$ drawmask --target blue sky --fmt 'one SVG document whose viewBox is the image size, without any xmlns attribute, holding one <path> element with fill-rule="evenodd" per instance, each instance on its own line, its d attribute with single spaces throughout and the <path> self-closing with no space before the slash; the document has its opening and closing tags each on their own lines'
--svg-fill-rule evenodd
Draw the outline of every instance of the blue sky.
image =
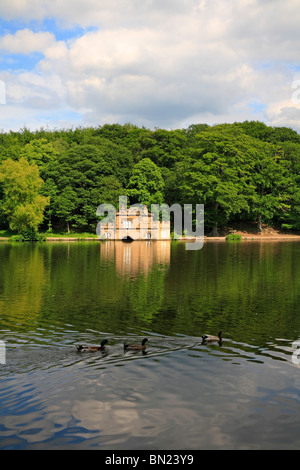
<svg viewBox="0 0 300 470">
<path fill-rule="evenodd" d="M 300 106 L 292 100 L 293 84 L 300 79 L 299 42 L 300 9 L 298 0 L 170 0 L 100 0 L 59 0 L 0 0 L 0 79 L 6 90 L 5 100 L 0 98 L 0 130 L 17 130 L 25 125 L 32 129 L 43 127 L 58 128 L 62 127 L 95 126 L 117 122 L 122 124 L 128 122 L 145 127 L 182 128 L 202 121 L 210 124 L 249 120 L 261 120 L 270 125 L 291 127 L 300 131 Z"/>
<path fill-rule="evenodd" d="M 11 20 L 0 19 L 0 36 L 4 36 L 7 34 L 15 34 L 19 30 L 25 29 L 27 28 L 31 30 L 36 33 L 38 32 L 47 31 L 53 33 L 55 36 L 56 40 L 62 40 L 66 41 L 70 39 L 77 38 L 85 34 L 86 32 L 95 30 L 97 27 L 91 26 L 84 28 L 77 24 L 68 25 L 59 24 L 55 18 L 48 18 L 46 17 L 41 20 L 33 19 L 16 18 Z"/>
<path fill-rule="evenodd" d="M 98 29 L 94 27 L 83 28 L 79 25 L 73 25 L 68 27 L 58 26 L 55 19 L 44 18 L 42 21 L 34 20 L 25 21 L 21 19 L 9 20 L 0 19 L 0 37 L 4 37 L 7 35 L 14 35 L 19 31 L 27 29 L 34 33 L 47 32 L 52 33 L 55 37 L 56 41 L 63 41 L 67 43 L 70 41 L 83 36 L 88 32 Z M 24 54 L 13 53 L 2 48 L 0 60 L 0 69 L 11 69 L 18 70 L 22 69 L 29 70 L 33 69 L 43 57 L 42 51 Z"/>
<path fill-rule="evenodd" d="M 56 41 L 63 41 L 67 43 L 70 41 L 83 36 L 89 31 L 93 31 L 97 28 L 91 27 L 83 29 L 80 25 L 74 25 L 67 27 L 58 26 L 55 19 L 44 18 L 43 21 L 33 20 L 25 21 L 21 19 L 6 21 L 4 19 L 0 19 L 0 36 L 14 35 L 19 31 L 27 29 L 35 33 L 46 32 L 52 33 L 55 37 Z M 38 52 L 35 51 L 30 53 L 14 53 L 2 49 L 0 59 L 0 70 L 11 70 L 15 71 L 26 70 L 34 70 L 37 65 L 43 59 L 44 55 L 42 51 Z"/>
</svg>

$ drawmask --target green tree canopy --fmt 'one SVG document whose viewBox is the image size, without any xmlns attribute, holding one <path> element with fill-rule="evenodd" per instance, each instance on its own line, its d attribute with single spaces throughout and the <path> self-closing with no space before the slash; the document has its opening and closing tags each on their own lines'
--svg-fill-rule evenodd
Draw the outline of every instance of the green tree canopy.
<svg viewBox="0 0 300 470">
<path fill-rule="evenodd" d="M 117 205 L 119 195 L 129 194 L 130 203 L 152 204 L 165 202 L 170 206 L 176 203 L 205 204 L 205 229 L 214 233 L 235 221 L 256 222 L 259 228 L 264 223 L 281 225 L 286 228 L 300 229 L 300 135 L 294 130 L 284 127 L 271 127 L 261 122 L 245 121 L 246 122 L 212 126 L 194 123 L 186 129 L 169 130 L 161 129 L 152 130 L 130 124 L 107 124 L 95 128 L 57 129 L 52 131 L 42 128 L 33 132 L 26 128 L 20 130 L 0 133 L 0 163 L 5 162 L 15 173 L 15 167 L 10 166 L 12 161 L 22 166 L 21 157 L 25 157 L 29 163 L 38 167 L 40 176 L 44 183 L 37 193 L 49 199 L 44 213 L 41 228 L 52 227 L 61 230 L 94 231 L 97 224 L 96 208 L 105 202 Z M 14 196 L 8 201 L 8 185 L 11 193 L 20 191 L 20 184 L 17 180 L 8 182 L 8 176 L 3 176 L 0 185 L 0 226 L 6 229 L 11 222 L 12 212 L 10 205 L 16 207 Z M 35 216 L 23 208 L 28 216 L 29 220 Z M 19 220 L 27 218 L 20 213 Z"/>
<path fill-rule="evenodd" d="M 177 182 L 179 190 L 180 204 L 205 204 L 205 224 L 211 228 L 213 235 L 217 235 L 219 225 L 224 225 L 233 214 L 237 214 L 243 211 L 249 212 L 249 206 L 248 197 L 251 166 L 255 149 L 251 144 L 251 139 L 232 127 L 224 125 L 215 127 L 200 133 L 195 138 L 194 146 L 190 150 L 190 154 L 177 164 Z"/>
<path fill-rule="evenodd" d="M 131 161 L 126 150 L 122 161 L 116 162 L 117 156 L 120 152 L 120 148 L 114 156 L 110 155 L 113 145 L 105 141 L 103 146 L 99 146 L 88 144 L 84 144 L 73 147 L 61 154 L 57 161 L 53 162 L 48 169 L 48 177 L 56 184 L 56 192 L 53 198 L 53 217 L 70 230 L 71 227 L 78 230 L 90 230 L 94 231 L 97 222 L 96 215 L 97 207 L 104 202 L 114 203 L 116 199 L 116 192 L 124 193 L 120 179 L 126 180 L 126 175 L 129 169 L 124 162 Z"/>
<path fill-rule="evenodd" d="M 138 203 L 146 205 L 150 211 L 151 204 L 162 204 L 164 201 L 164 184 L 159 167 L 148 158 L 144 158 L 134 166 L 127 188 L 127 194 L 129 197 L 131 203 Z"/>
<path fill-rule="evenodd" d="M 9 225 L 12 230 L 16 230 L 20 233 L 27 230 L 37 231 L 43 219 L 44 210 L 48 202 L 48 198 L 40 194 L 40 190 L 44 181 L 39 177 L 39 171 L 36 164 L 30 164 L 23 156 L 19 161 L 15 161 L 9 158 L 3 162 L 0 167 L 0 182 L 3 186 L 3 198 L 1 204 L 1 210 L 5 215 L 9 221 Z"/>
</svg>

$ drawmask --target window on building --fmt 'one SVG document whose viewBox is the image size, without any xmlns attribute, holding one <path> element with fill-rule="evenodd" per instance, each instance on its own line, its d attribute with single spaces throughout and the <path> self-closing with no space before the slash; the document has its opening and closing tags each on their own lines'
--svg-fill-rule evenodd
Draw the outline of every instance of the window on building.
<svg viewBox="0 0 300 470">
<path fill-rule="evenodd" d="M 124 226 L 124 228 L 132 228 L 132 220 L 126 220 L 126 218 L 123 222 Z"/>
</svg>

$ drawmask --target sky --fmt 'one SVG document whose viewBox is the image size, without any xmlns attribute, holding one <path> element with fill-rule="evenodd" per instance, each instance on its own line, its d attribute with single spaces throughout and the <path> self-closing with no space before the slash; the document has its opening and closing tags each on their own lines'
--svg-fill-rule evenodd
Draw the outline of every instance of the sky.
<svg viewBox="0 0 300 470">
<path fill-rule="evenodd" d="M 200 123 L 214 124 L 237 122 L 248 120 L 262 121 L 271 126 L 287 126 L 300 132 L 300 0 L 184 0 L 0 0 L 0 130 L 5 131 L 22 129 L 96 127 L 109 123 L 130 123 L 148 128 L 177 129 Z"/>
</svg>

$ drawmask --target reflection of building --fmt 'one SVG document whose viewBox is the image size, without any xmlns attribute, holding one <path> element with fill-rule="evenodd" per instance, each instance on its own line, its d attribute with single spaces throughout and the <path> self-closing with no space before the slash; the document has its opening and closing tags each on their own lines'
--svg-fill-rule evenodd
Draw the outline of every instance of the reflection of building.
<svg viewBox="0 0 300 470">
<path fill-rule="evenodd" d="M 100 244 L 101 248 L 101 259 L 114 261 L 116 270 L 119 274 L 130 274 L 130 275 L 142 273 L 146 274 L 156 265 L 168 265 L 170 262 L 170 255 L 171 245 L 169 241 L 158 241 L 154 243 L 149 241 L 144 242 L 138 241 L 129 244 L 119 241 L 113 242 L 107 241 Z"/>
<path fill-rule="evenodd" d="M 151 239 L 158 240 L 166 240 L 170 239 L 170 221 L 163 221 L 155 220 L 153 214 L 149 213 L 145 205 L 144 210 L 140 210 L 132 206 L 128 210 L 123 207 L 121 207 L 120 211 L 116 213 L 115 221 L 108 223 L 101 228 L 101 233 L 104 238 L 114 240 L 121 240 L 127 237 L 129 237 L 135 240 L 147 240 Z"/>
</svg>

